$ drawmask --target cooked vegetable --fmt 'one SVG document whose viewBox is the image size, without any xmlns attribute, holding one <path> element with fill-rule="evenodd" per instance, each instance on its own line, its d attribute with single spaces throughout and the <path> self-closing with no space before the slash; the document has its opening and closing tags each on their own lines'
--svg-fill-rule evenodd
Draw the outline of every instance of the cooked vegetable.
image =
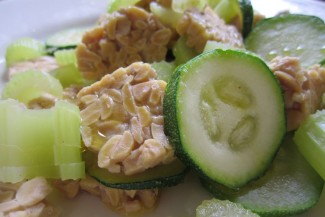
<svg viewBox="0 0 325 217">
<path fill-rule="evenodd" d="M 166 81 L 167 83 L 170 78 L 175 68 L 175 64 L 174 62 L 170 62 L 163 61 L 159 62 L 155 62 L 150 65 L 156 70 L 157 75 L 157 79 Z"/>
<path fill-rule="evenodd" d="M 51 52 L 55 51 L 59 49 L 69 49 L 74 48 L 81 42 L 83 34 L 90 28 L 76 28 L 66 29 L 58 32 L 52 35 L 48 38 L 47 39 L 45 43 L 48 49 L 49 47 Z"/>
<path fill-rule="evenodd" d="M 97 180 L 102 184 L 108 187 L 115 188 L 132 190 L 139 189 L 146 189 L 168 187 L 176 185 L 183 181 L 187 172 L 187 169 L 185 165 L 179 161 L 175 161 L 169 164 L 157 166 L 144 172 L 132 175 L 118 174 L 114 173 L 110 173 L 107 169 L 99 168 L 96 161 L 97 157 L 93 153 L 89 152 L 84 152 L 83 157 L 86 163 L 86 168 L 87 174 L 91 176 Z"/>
<path fill-rule="evenodd" d="M 171 26 L 175 28 L 176 28 L 177 25 L 182 16 L 182 13 L 179 13 L 175 11 L 170 8 L 167 8 L 155 2 L 151 2 L 150 5 L 150 10 L 155 16 L 159 18 L 159 20 L 163 23 Z"/>
<path fill-rule="evenodd" d="M 240 9 L 239 18 L 242 21 L 239 23 L 242 23 L 242 29 L 241 31 L 244 38 L 248 35 L 252 28 L 254 16 L 254 13 L 252 5 L 250 0 L 239 0 Z"/>
<path fill-rule="evenodd" d="M 196 217 L 258 217 L 260 216 L 246 209 L 242 206 L 239 204 L 234 203 L 227 200 L 219 200 L 215 198 L 208 200 L 204 200 L 196 209 Z"/>
<path fill-rule="evenodd" d="M 77 61 L 75 49 L 62 49 L 64 50 L 59 50 L 55 52 L 54 51 L 54 56 L 56 60 L 57 63 L 61 66 L 62 66 L 70 64 L 77 64 Z"/>
<path fill-rule="evenodd" d="M 325 130 L 324 126 L 325 122 L 325 110 L 319 110 L 314 114 L 310 115 L 300 126 L 296 132 L 294 138 L 295 143 L 297 144 L 298 148 L 301 153 L 306 159 L 310 164 L 320 175 L 325 181 L 325 150 L 324 148 Z"/>
<path fill-rule="evenodd" d="M 164 108 L 165 132 L 181 160 L 196 169 L 200 175 L 233 188 L 238 187 L 263 174 L 272 161 L 286 131 L 285 126 L 284 102 L 281 89 L 273 74 L 263 61 L 257 57 L 243 52 L 232 50 L 217 50 L 210 52 L 204 53 L 181 66 L 174 73 L 167 86 L 164 101 Z"/>
<path fill-rule="evenodd" d="M 231 201 L 242 204 L 246 208 L 263 216 L 289 216 L 303 212 L 311 208 L 316 204 L 320 197 L 324 183 L 322 179 L 303 157 L 299 152 L 292 140 L 292 135 L 288 133 L 273 163 L 264 176 L 257 180 L 250 183 L 246 186 L 237 190 L 230 189 L 220 185 L 204 180 L 202 182 L 205 188 L 219 198 L 228 199 Z"/>
<path fill-rule="evenodd" d="M 120 9 L 123 8 L 134 5 L 141 0 L 109 0 L 108 3 L 107 8 L 107 12 L 110 13 L 111 13 Z"/>
<path fill-rule="evenodd" d="M 81 75 L 80 71 L 77 68 L 74 64 L 67 64 L 69 65 L 62 66 L 52 71 L 51 70 L 51 75 L 58 79 L 64 88 L 74 84 L 78 85 L 82 85 L 86 82 L 85 81 Z"/>
<path fill-rule="evenodd" d="M 290 56 L 299 57 L 300 60 L 303 67 L 308 67 L 311 65 L 318 63 L 325 58 L 324 50 L 325 38 L 325 26 L 324 21 L 317 17 L 313 16 L 294 14 L 288 14 L 261 20 L 248 36 L 245 42 L 246 48 L 258 54 L 266 60 L 270 60 L 277 56 Z"/>
<path fill-rule="evenodd" d="M 180 37 L 176 42 L 173 48 L 173 53 L 175 57 L 175 65 L 177 66 L 183 64 L 193 58 L 198 54 L 194 49 L 187 46 L 185 37 Z"/>
<path fill-rule="evenodd" d="M 222 0 L 215 6 L 214 10 L 219 16 L 221 18 L 227 23 L 228 23 L 237 15 L 241 13 L 240 10 L 239 1 L 237 0 Z"/>
<path fill-rule="evenodd" d="M 0 137 L 0 182 L 18 182 L 23 180 L 40 176 L 47 178 L 76 179 L 83 178 L 85 173 L 84 164 L 81 159 L 81 144 L 79 131 L 81 119 L 80 118 L 79 110 L 75 105 L 62 101 L 57 101 L 54 107 L 50 109 L 34 110 L 29 110 L 22 104 L 15 100 L 9 99 L 0 101 L 0 126 L 1 130 Z"/>
<path fill-rule="evenodd" d="M 22 61 L 29 60 L 42 56 L 45 54 L 45 47 L 43 43 L 35 39 L 29 38 L 21 38 L 19 39 L 18 39 L 13 42 L 7 47 L 5 57 L 7 66 L 9 66 L 13 64 L 14 63 Z"/>
<path fill-rule="evenodd" d="M 10 98 L 18 100 L 26 104 L 32 100 L 41 96 L 45 94 L 49 94 L 53 96 L 58 98 L 62 98 L 63 90 L 62 86 L 59 81 L 52 76 L 47 73 L 35 71 L 26 71 L 28 72 L 19 73 L 13 76 L 9 82 L 5 84 L 2 94 L 2 99 L 6 99 Z"/>
</svg>

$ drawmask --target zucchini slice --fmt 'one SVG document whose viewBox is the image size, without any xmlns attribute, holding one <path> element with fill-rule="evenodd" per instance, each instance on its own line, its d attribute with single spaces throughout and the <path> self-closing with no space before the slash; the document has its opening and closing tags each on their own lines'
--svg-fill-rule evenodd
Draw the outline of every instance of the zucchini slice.
<svg viewBox="0 0 325 217">
<path fill-rule="evenodd" d="M 174 161 L 170 164 L 162 165 L 146 170 L 145 172 L 133 175 L 127 175 L 111 173 L 105 169 L 97 167 L 97 156 L 93 153 L 88 151 L 83 153 L 83 158 L 85 162 L 86 168 L 86 173 L 104 185 L 108 187 L 122 189 L 133 190 L 146 189 L 168 187 L 176 185 L 183 181 L 188 170 L 186 166 L 178 160 Z"/>
<path fill-rule="evenodd" d="M 276 56 L 293 56 L 299 58 L 303 67 L 307 67 L 320 62 L 325 58 L 325 26 L 324 21 L 319 18 L 314 16 L 294 14 L 287 14 L 285 15 L 277 16 L 260 21 L 247 37 L 245 41 L 245 45 L 247 49 L 258 54 L 263 58 L 268 61 L 272 59 Z"/>
<path fill-rule="evenodd" d="M 279 83 L 265 63 L 257 57 L 241 51 L 216 49 L 202 54 L 179 67 L 173 74 L 167 85 L 163 104 L 165 131 L 179 158 L 188 165 L 194 168 L 203 176 L 207 178 L 233 188 L 241 186 L 263 174 L 272 161 L 286 131 L 284 100 Z"/>
<path fill-rule="evenodd" d="M 227 199 L 233 202 L 240 203 L 246 208 L 263 216 L 289 216 L 304 212 L 314 206 L 318 201 L 322 192 L 323 185 L 324 183 L 322 179 L 298 151 L 292 140 L 292 134 L 286 135 L 286 137 L 275 159 L 271 166 L 263 177 L 237 190 L 230 189 L 205 180 L 201 180 L 204 187 L 218 198 Z"/>
<path fill-rule="evenodd" d="M 69 49 L 76 48 L 76 46 L 80 43 L 81 43 L 83 35 L 90 28 L 70 28 L 72 29 L 67 29 L 57 32 L 49 37 L 46 41 L 45 43 L 47 48 L 52 52 L 53 52 L 59 49 Z"/>
</svg>

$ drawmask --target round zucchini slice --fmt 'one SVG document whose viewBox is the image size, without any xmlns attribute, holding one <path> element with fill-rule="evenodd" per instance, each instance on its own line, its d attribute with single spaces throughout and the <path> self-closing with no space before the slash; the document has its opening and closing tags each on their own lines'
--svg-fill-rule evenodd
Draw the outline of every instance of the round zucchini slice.
<svg viewBox="0 0 325 217">
<path fill-rule="evenodd" d="M 178 68 L 168 83 L 163 104 L 165 127 L 165 132 L 173 146 L 178 157 L 188 165 L 193 167 L 204 177 L 232 188 L 241 186 L 263 174 L 272 161 L 286 131 L 284 101 L 280 85 L 268 67 L 260 58 L 241 51 L 216 49 L 216 50 L 202 54 Z"/>
</svg>

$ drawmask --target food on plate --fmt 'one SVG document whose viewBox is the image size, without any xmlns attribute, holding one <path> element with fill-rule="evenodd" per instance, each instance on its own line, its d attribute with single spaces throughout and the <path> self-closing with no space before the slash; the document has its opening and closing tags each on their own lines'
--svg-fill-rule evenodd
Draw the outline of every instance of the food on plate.
<svg viewBox="0 0 325 217">
<path fill-rule="evenodd" d="M 270 167 L 264 176 L 239 189 L 231 189 L 207 180 L 201 180 L 203 186 L 211 192 L 218 198 L 226 199 L 236 203 L 242 204 L 245 208 L 263 216 L 290 216 L 304 212 L 314 206 L 318 201 L 323 189 L 324 181 L 308 163 L 299 152 L 292 140 L 293 134 L 288 134 L 281 145 L 280 149 Z"/>
<path fill-rule="evenodd" d="M 242 206 L 240 204 L 231 202 L 226 200 L 219 200 L 215 198 L 208 200 L 204 200 L 196 209 L 196 217 L 211 217 L 215 216 L 222 217 L 258 217 L 260 216 L 256 214 L 247 209 L 246 209 Z"/>
<path fill-rule="evenodd" d="M 281 215 L 294 214 L 306 211 L 315 205 L 320 197 L 324 181 L 318 174 L 324 174 L 315 162 L 322 156 L 318 140 L 322 139 L 321 123 L 314 118 L 323 119 L 322 113 L 313 113 L 323 108 L 325 87 L 325 68 L 318 63 L 324 62 L 324 22 L 315 16 L 285 14 L 267 19 L 255 12 L 248 0 L 155 0 L 132 0 L 126 1 L 110 0 L 108 4 L 107 13 L 101 15 L 93 26 L 85 28 L 74 27 L 60 31 L 41 42 L 32 38 L 19 39 L 8 46 L 6 58 L 8 82 L 4 88 L 0 102 L 0 123 L 4 133 L 0 133 L 0 177 L 9 183 L 0 183 L 1 195 L 8 199 L 0 200 L 0 216 L 26 215 L 31 212 L 33 216 L 58 216 L 59 212 L 46 201 L 48 191 L 37 199 L 37 203 L 32 202 L 18 207 L 10 201 L 19 199 L 18 188 L 34 180 L 40 191 L 47 185 L 46 180 L 68 198 L 74 200 L 82 190 L 100 198 L 105 205 L 123 215 L 144 215 L 159 206 L 159 200 L 164 188 L 180 184 L 190 169 L 202 180 L 203 187 L 218 199 L 203 202 L 197 209 L 197 216 L 206 216 L 217 207 L 234 216 L 243 212 L 251 217 L 259 214 Z M 302 137 L 297 150 L 289 132 L 298 129 L 295 138 Z M 25 176 L 16 176 L 9 168 L 25 168 Z M 306 27 L 308 31 L 297 34 L 296 30 Z M 47 152 L 41 152 L 34 148 L 39 146 Z M 302 156 L 311 162 L 311 167 L 306 163 Z M 37 159 L 32 163 L 30 155 Z"/>
<path fill-rule="evenodd" d="M 217 50 L 199 55 L 176 69 L 168 84 L 164 101 L 165 132 L 174 146 L 177 156 L 195 169 L 204 177 L 232 188 L 239 188 L 251 180 L 261 176 L 271 163 L 276 152 L 286 131 L 286 125 L 284 103 L 281 88 L 273 73 L 264 62 L 257 57 L 241 51 Z"/>
</svg>

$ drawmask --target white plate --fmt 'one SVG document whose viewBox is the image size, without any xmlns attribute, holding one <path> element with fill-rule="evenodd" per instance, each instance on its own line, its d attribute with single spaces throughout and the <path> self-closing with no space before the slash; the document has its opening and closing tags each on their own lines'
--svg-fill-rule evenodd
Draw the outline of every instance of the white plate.
<svg viewBox="0 0 325 217">
<path fill-rule="evenodd" d="M 105 12 L 107 0 L 57 0 L 53 1 L 47 0 L 0 0 L 0 71 L 2 75 L 0 86 L 0 91 L 5 81 L 4 71 L 5 69 L 4 54 L 6 46 L 14 39 L 25 36 L 33 37 L 39 39 L 43 39 L 59 30 L 71 27 L 91 25 L 97 20 L 100 14 Z M 157 216 L 162 217 L 188 217 L 195 216 L 195 207 L 200 204 L 203 199 L 209 199 L 213 197 L 200 187 L 196 176 L 190 174 L 183 184 L 163 190 L 161 199 L 157 208 L 154 212 L 145 217 Z M 62 216 L 67 217 L 101 217 L 108 216 L 113 217 L 118 215 L 110 210 L 102 204 L 100 200 L 85 193 L 81 194 L 75 200 L 69 200 L 59 197 L 54 193 L 50 200 L 62 209 Z M 257 10 L 269 16 L 274 15 L 280 11 L 289 10 L 296 13 L 303 13 L 317 15 L 325 19 L 325 3 L 313 1 L 291 0 L 275 0 L 271 1 L 263 0 L 252 0 L 253 4 Z M 299 217 L 321 217 L 325 216 L 325 190 L 317 206 Z"/>
</svg>

